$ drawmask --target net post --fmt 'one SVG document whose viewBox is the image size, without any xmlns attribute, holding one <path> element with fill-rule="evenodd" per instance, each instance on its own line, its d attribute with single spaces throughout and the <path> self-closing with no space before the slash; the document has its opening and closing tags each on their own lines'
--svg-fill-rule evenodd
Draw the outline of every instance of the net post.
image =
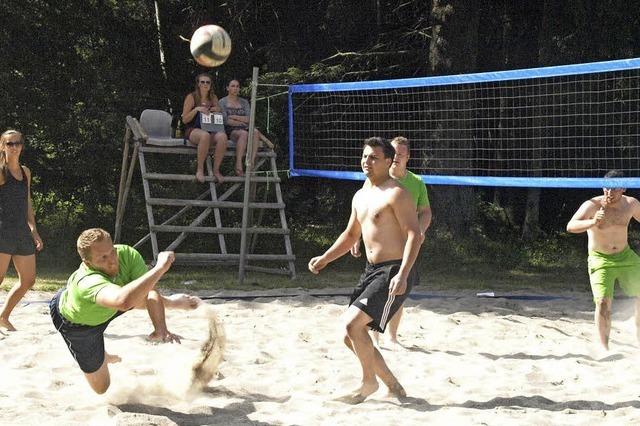
<svg viewBox="0 0 640 426">
<path fill-rule="evenodd" d="M 249 206 L 251 174 L 253 170 L 253 153 L 255 118 L 255 110 L 257 93 L 258 77 L 258 67 L 253 67 L 252 81 L 251 86 L 251 110 L 249 123 L 247 147 L 245 158 L 245 170 L 244 191 L 241 236 L 239 260 L 239 282 L 241 285 L 244 281 L 246 267 L 247 249 L 247 231 L 249 215 Z"/>
</svg>

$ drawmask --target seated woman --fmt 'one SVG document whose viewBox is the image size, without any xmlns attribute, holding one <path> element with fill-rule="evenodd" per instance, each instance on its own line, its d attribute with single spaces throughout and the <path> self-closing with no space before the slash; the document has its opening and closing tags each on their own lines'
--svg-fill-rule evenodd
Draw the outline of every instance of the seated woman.
<svg viewBox="0 0 640 426">
<path fill-rule="evenodd" d="M 210 145 L 215 144 L 215 150 L 213 164 L 213 173 L 218 182 L 223 182 L 224 178 L 220 171 L 220 167 L 227 147 L 228 139 L 226 134 L 223 130 L 217 131 L 207 131 L 203 129 L 203 122 L 211 122 L 211 113 L 222 113 L 217 97 L 212 89 L 212 77 L 205 72 L 195 77 L 195 90 L 186 96 L 183 105 L 182 120 L 186 127 L 185 132 L 185 141 L 192 145 L 197 147 L 197 161 L 196 180 L 201 183 L 205 181 L 204 170 L 204 164 Z"/>
<path fill-rule="evenodd" d="M 223 111 L 225 122 L 225 128 L 230 139 L 236 143 L 236 160 L 235 171 L 238 176 L 243 176 L 242 160 L 246 151 L 248 139 L 248 130 L 251 111 L 249 102 L 245 99 L 238 96 L 240 89 L 240 84 L 238 80 L 234 79 L 228 82 L 227 89 L 228 95 L 221 99 L 219 103 Z M 262 135 L 259 130 L 254 129 L 254 140 L 252 158 L 252 165 L 255 161 L 255 157 Z"/>
</svg>

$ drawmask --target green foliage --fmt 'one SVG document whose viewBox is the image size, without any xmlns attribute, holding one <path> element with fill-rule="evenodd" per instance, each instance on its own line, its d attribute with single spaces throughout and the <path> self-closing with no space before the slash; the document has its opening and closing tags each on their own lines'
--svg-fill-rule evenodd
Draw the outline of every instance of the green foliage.
<svg viewBox="0 0 640 426">
<path fill-rule="evenodd" d="M 227 29 L 233 41 L 233 53 L 225 65 L 211 70 L 220 96 L 229 78 L 240 78 L 247 97 L 252 65 L 261 68 L 257 124 L 277 144 L 278 164 L 283 179 L 288 168 L 288 121 L 286 87 L 266 86 L 418 76 L 431 73 L 430 52 L 437 47 L 443 63 L 461 64 L 479 70 L 610 59 L 637 56 L 640 37 L 640 10 L 621 0 L 602 2 L 575 0 L 564 2 L 533 2 L 525 7 L 516 2 L 485 2 L 470 9 L 469 16 L 480 21 L 475 35 L 451 30 L 455 16 L 433 18 L 441 11 L 451 12 L 453 1 L 433 2 L 408 1 L 346 2 L 323 0 L 313 2 L 168 0 L 158 2 L 160 17 L 160 40 L 164 46 L 166 79 L 160 61 L 154 2 L 135 0 L 5 0 L 0 3 L 0 50 L 3 54 L 0 70 L 0 128 L 17 128 L 25 133 L 28 143 L 22 160 L 33 172 L 32 193 L 37 220 L 47 248 L 39 257 L 39 265 L 76 265 L 75 238 L 82 229 L 99 225 L 112 231 L 120 171 L 125 116 L 138 117 L 144 108 L 166 109 L 178 117 L 185 94 L 193 89 L 193 77 L 206 69 L 197 66 L 190 55 L 187 40 L 198 26 L 215 22 Z M 471 269 L 486 265 L 496 268 L 574 268 L 583 262 L 584 238 L 562 234 L 566 221 L 589 192 L 544 190 L 541 199 L 541 239 L 525 245 L 518 238 L 523 215 L 523 193 L 505 190 L 502 205 L 489 200 L 489 190 L 475 190 L 469 199 L 476 208 L 473 216 L 452 230 L 459 203 L 446 198 L 451 194 L 437 189 L 433 205 L 436 220 L 426 242 L 424 263 L 447 269 L 451 262 Z M 317 179 L 284 179 L 283 189 L 289 221 L 294 232 L 294 247 L 300 258 L 314 255 L 328 246 L 342 230 L 349 216 L 351 197 L 362 183 Z M 133 243 L 146 234 L 147 226 L 139 172 L 135 172 L 123 232 L 126 242 Z M 446 46 L 475 46 L 472 56 Z M 353 267 L 352 260 L 343 260 L 338 269 Z"/>
</svg>

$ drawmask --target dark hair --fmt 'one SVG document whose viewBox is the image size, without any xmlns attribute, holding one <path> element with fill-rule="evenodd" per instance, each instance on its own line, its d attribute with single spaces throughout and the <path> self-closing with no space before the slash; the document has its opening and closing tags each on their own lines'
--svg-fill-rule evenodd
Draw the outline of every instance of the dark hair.
<svg viewBox="0 0 640 426">
<path fill-rule="evenodd" d="M 611 170 L 604 175 L 604 178 L 620 178 L 624 177 L 624 173 L 620 170 L 613 169 L 615 170 Z"/>
<path fill-rule="evenodd" d="M 373 148 L 378 147 L 382 148 L 384 156 L 384 158 L 389 158 L 393 159 L 395 155 L 395 150 L 389 141 L 380 137 L 370 137 L 364 141 L 364 146 L 369 146 Z"/>
</svg>

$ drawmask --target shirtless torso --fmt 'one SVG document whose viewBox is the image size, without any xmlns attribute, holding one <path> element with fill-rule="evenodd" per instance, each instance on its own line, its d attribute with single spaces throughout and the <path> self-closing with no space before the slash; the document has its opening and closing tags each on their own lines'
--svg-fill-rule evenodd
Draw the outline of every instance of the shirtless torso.
<svg viewBox="0 0 640 426">
<path fill-rule="evenodd" d="M 354 197 L 353 204 L 357 220 L 360 224 L 366 252 L 367 260 L 373 264 L 384 262 L 390 260 L 397 260 L 402 259 L 407 235 L 406 231 L 402 229 L 394 211 L 393 205 L 397 198 L 406 194 L 401 194 L 404 190 L 393 179 L 389 179 L 380 186 L 376 187 L 370 185 L 358 191 Z"/>
<path fill-rule="evenodd" d="M 569 223 L 567 229 L 571 232 L 582 232 L 587 231 L 588 237 L 588 248 L 590 252 L 599 252 L 605 254 L 614 254 L 622 251 L 628 246 L 628 227 L 632 217 L 640 222 L 640 202 L 636 199 L 622 194 L 622 189 L 618 195 L 615 190 L 609 195 L 597 196 L 583 203 Z"/>
</svg>

